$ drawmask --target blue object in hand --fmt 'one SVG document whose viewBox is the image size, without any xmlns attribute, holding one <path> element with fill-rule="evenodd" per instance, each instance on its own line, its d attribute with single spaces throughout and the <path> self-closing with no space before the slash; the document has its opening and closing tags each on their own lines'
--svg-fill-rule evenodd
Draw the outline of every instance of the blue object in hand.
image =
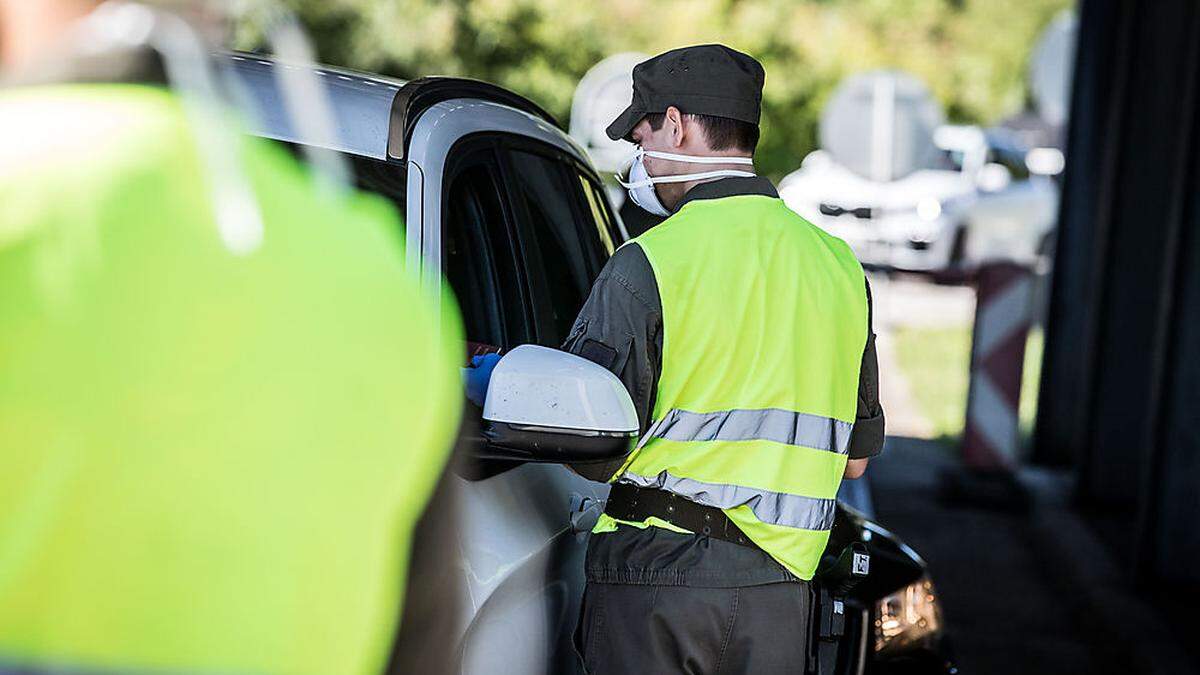
<svg viewBox="0 0 1200 675">
<path fill-rule="evenodd" d="M 462 369 L 467 398 L 478 406 L 482 407 L 485 400 L 489 381 L 493 370 L 502 357 L 494 352 L 472 357 L 470 367 Z"/>
</svg>

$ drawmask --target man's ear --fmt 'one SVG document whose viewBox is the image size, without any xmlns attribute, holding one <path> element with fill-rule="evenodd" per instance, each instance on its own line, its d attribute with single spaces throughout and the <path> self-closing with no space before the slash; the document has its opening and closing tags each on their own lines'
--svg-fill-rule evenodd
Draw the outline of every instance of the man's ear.
<svg viewBox="0 0 1200 675">
<path fill-rule="evenodd" d="M 679 109 L 673 106 L 669 106 L 665 112 L 666 123 L 670 123 L 671 136 L 670 140 L 673 148 L 678 148 L 682 147 L 685 139 L 685 132 L 683 116 Z"/>
</svg>

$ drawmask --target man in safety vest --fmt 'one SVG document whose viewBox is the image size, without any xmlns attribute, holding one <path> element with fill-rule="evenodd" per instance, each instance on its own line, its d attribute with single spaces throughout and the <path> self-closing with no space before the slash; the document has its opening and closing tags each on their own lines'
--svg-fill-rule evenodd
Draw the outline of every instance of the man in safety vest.
<svg viewBox="0 0 1200 675">
<path fill-rule="evenodd" d="M 565 347 L 609 368 L 623 380 L 635 401 L 641 421 L 641 438 L 628 457 L 605 465 L 579 465 L 574 468 L 590 478 L 614 482 L 606 510 L 591 535 L 586 566 L 588 585 L 578 631 L 579 647 L 589 673 L 803 673 L 808 635 L 809 587 L 833 522 L 837 490 L 843 477 L 857 478 L 883 444 L 883 416 L 877 394 L 877 366 L 871 329 L 869 292 L 861 266 L 845 243 L 813 226 L 784 205 L 769 181 L 753 173 L 764 71 L 754 58 L 717 44 L 672 50 L 635 67 L 632 104 L 607 128 L 610 138 L 631 140 L 639 149 L 624 184 L 636 205 L 667 219 L 617 251 L 599 277 Z"/>
<path fill-rule="evenodd" d="M 403 602 L 419 598 L 421 587 L 406 586 L 406 571 L 433 554 L 436 541 L 413 545 L 422 514 L 441 513 L 435 494 L 455 436 L 462 393 L 456 368 L 459 331 L 453 311 L 422 295 L 403 268 L 402 231 L 391 205 L 359 194 L 324 194 L 284 148 L 239 134 L 212 101 L 205 101 L 209 136 L 185 100 L 156 79 L 165 72 L 203 72 L 203 63 L 162 63 L 132 42 L 158 33 L 180 49 L 183 23 L 160 10 L 69 0 L 0 0 L 0 46 L 6 87 L 0 89 L 0 673 L 373 673 L 413 659 L 393 653 Z M 445 672 L 433 639 L 420 672 Z M 220 147 L 230 150 L 228 172 L 212 172 Z M 431 615 L 453 606 L 424 600 Z"/>
</svg>

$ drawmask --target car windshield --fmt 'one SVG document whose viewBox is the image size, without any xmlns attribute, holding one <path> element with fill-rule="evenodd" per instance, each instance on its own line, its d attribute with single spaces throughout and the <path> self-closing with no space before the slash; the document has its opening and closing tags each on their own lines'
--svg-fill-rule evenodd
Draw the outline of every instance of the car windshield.
<svg viewBox="0 0 1200 675">
<path fill-rule="evenodd" d="M 961 172 L 963 169 L 965 158 L 965 152 L 959 149 L 947 148 L 939 148 L 937 159 L 934 167 L 941 170 L 949 170 Z"/>
</svg>

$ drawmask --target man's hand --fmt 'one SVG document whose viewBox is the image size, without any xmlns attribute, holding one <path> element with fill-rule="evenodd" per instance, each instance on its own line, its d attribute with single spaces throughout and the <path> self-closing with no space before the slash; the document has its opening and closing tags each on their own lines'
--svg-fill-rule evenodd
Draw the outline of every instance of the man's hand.
<svg viewBox="0 0 1200 675">
<path fill-rule="evenodd" d="M 470 367 L 462 369 L 465 390 L 467 398 L 479 407 L 483 407 L 490 378 L 493 370 L 501 358 L 499 354 L 494 353 L 472 356 Z"/>
<path fill-rule="evenodd" d="M 869 461 L 869 459 L 850 459 L 847 463 L 843 476 L 846 479 L 857 479 L 864 475 Z"/>
</svg>

